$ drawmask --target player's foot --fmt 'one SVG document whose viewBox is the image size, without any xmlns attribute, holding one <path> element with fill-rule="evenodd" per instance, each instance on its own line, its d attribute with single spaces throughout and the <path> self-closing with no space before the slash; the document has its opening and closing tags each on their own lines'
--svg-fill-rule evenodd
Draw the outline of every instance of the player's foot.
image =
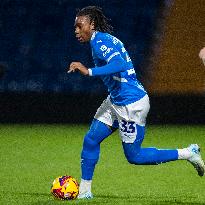
<svg viewBox="0 0 205 205">
<path fill-rule="evenodd" d="M 85 192 L 83 193 L 79 193 L 78 197 L 76 198 L 81 199 L 92 199 L 93 198 L 93 194 L 90 192 Z"/>
<path fill-rule="evenodd" d="M 194 167 L 197 171 L 199 176 L 203 176 L 205 171 L 205 167 L 204 162 L 201 157 L 200 152 L 200 147 L 196 144 L 191 144 L 187 149 L 190 151 L 191 155 L 188 159 L 188 160 Z"/>
</svg>

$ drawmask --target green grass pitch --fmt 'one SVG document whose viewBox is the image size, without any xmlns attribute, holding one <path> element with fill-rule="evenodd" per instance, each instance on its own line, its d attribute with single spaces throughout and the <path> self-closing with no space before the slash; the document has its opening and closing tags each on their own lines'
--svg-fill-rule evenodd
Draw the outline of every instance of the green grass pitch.
<svg viewBox="0 0 205 205">
<path fill-rule="evenodd" d="M 31 204 L 35 205 L 74 204 L 135 204 L 169 204 L 192 205 L 205 204 L 205 177 L 199 177 L 191 164 L 185 161 L 177 161 L 155 166 L 140 166 L 130 165 L 125 159 L 120 139 L 117 132 L 104 141 L 101 145 L 101 153 L 100 160 L 96 168 L 94 177 L 92 190 L 95 198 L 91 200 L 57 201 L 50 195 L 50 189 L 52 182 L 56 177 L 66 174 L 74 176 L 79 182 L 80 178 L 80 154 L 84 135 L 88 129 L 88 125 L 43 125 L 0 125 L 0 204 L 5 205 L 17 205 Z M 154 126 L 148 125 L 145 139 L 143 143 L 144 147 L 172 148 L 188 146 L 191 143 L 198 143 L 202 149 L 202 155 L 205 159 L 205 126 Z"/>
</svg>

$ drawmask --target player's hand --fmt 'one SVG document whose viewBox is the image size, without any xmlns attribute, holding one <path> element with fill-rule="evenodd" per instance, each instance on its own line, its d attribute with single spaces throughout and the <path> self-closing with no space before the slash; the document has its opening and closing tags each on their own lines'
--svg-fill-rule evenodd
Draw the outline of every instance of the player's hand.
<svg viewBox="0 0 205 205">
<path fill-rule="evenodd" d="M 199 56 L 202 60 L 205 66 L 205 47 L 201 49 L 199 53 Z"/>
<path fill-rule="evenodd" d="M 86 75 L 88 75 L 89 74 L 88 69 L 88 68 L 84 66 L 84 65 L 79 62 L 72 62 L 70 65 L 68 72 L 74 72 L 78 70 L 81 74 Z"/>
</svg>

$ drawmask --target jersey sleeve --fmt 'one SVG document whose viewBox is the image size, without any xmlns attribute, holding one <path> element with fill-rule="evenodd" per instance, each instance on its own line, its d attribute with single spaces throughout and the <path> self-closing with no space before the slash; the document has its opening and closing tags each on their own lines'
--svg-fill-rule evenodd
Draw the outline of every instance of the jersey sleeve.
<svg viewBox="0 0 205 205">
<path fill-rule="evenodd" d="M 101 39 L 103 40 L 96 40 L 95 46 L 94 47 L 94 51 L 96 55 L 98 58 L 107 62 L 107 65 L 106 65 L 99 67 L 91 68 L 90 71 L 91 74 L 89 74 L 93 76 L 104 75 L 108 75 L 110 74 L 119 72 L 127 70 L 126 69 L 126 62 L 122 57 L 120 52 L 117 48 L 115 44 L 110 40 L 106 39 Z"/>
</svg>

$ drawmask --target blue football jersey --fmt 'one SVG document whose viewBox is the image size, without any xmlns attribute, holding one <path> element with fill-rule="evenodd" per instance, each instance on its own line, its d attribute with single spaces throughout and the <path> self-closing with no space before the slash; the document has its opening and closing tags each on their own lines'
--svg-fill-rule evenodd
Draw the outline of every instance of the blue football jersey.
<svg viewBox="0 0 205 205">
<path fill-rule="evenodd" d="M 137 79 L 134 67 L 128 53 L 125 48 L 122 42 L 118 39 L 110 34 L 96 31 L 93 34 L 90 41 L 92 52 L 92 56 L 94 61 L 95 67 L 91 68 L 92 76 L 99 76 L 107 87 L 110 95 L 111 102 L 116 105 L 122 106 L 127 105 L 136 101 L 137 101 L 146 95 L 146 91 L 141 84 Z"/>
</svg>

